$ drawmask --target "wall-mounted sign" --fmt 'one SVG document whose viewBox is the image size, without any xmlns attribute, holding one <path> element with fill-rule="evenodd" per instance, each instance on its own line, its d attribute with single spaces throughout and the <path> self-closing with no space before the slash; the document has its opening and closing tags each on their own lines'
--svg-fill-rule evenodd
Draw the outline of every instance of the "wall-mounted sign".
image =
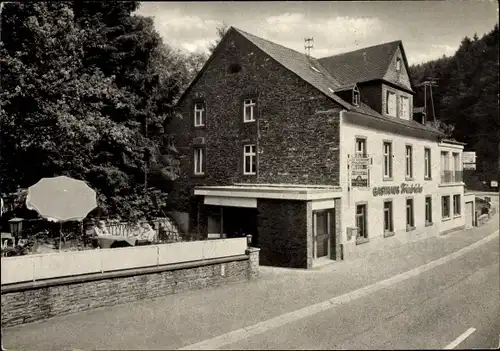
<svg viewBox="0 0 500 351">
<path fill-rule="evenodd" d="M 464 152 L 462 153 L 462 157 L 463 169 L 466 170 L 475 170 L 476 168 L 476 153 L 473 151 L 467 151 L 469 152 Z"/>
<path fill-rule="evenodd" d="M 369 186 L 369 167 L 371 163 L 371 158 L 367 157 L 362 157 L 358 155 L 349 155 L 350 166 L 351 174 L 351 187 L 363 187 L 365 188 Z"/>
<path fill-rule="evenodd" d="M 401 186 L 389 186 L 373 187 L 373 195 L 375 196 L 392 195 L 422 193 L 423 187 L 419 184 L 413 184 L 401 183 Z"/>
<path fill-rule="evenodd" d="M 498 181 L 491 181 L 490 185 L 492 186 L 490 187 L 498 187 Z"/>
</svg>

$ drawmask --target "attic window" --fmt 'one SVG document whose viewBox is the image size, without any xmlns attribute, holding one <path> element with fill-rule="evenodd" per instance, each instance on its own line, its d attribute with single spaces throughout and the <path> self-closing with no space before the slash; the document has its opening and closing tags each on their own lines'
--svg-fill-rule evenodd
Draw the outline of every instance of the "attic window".
<svg viewBox="0 0 500 351">
<path fill-rule="evenodd" d="M 228 72 L 231 74 L 234 74 L 240 72 L 242 68 L 240 64 L 236 63 L 231 63 L 228 68 Z"/>
<path fill-rule="evenodd" d="M 400 72 L 401 70 L 401 60 L 402 59 L 398 58 L 396 60 L 396 71 Z"/>
<path fill-rule="evenodd" d="M 320 73 L 320 71 L 314 67 L 312 66 L 310 66 L 312 70 L 314 70 L 316 72 Z"/>
<path fill-rule="evenodd" d="M 359 90 L 356 85 L 353 89 L 352 96 L 352 104 L 355 106 L 359 106 L 360 98 Z"/>
</svg>

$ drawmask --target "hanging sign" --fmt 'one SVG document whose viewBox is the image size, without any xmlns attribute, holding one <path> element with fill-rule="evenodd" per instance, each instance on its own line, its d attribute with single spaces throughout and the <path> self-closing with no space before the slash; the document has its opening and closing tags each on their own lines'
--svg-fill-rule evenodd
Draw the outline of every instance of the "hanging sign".
<svg viewBox="0 0 500 351">
<path fill-rule="evenodd" d="M 351 187 L 361 187 L 365 188 L 369 186 L 369 167 L 371 163 L 371 158 L 367 157 L 361 157 L 357 155 L 350 155 L 349 160 L 350 160 L 351 178 Z"/>
<path fill-rule="evenodd" d="M 466 170 L 475 170 L 476 168 L 476 154 L 474 151 L 470 151 L 468 152 L 464 152 L 462 153 L 462 157 L 463 169 Z"/>
</svg>

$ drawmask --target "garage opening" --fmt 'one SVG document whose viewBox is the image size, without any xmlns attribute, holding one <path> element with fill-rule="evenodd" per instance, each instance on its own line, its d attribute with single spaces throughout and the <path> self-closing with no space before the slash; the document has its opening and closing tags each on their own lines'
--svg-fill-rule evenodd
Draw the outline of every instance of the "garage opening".
<svg viewBox="0 0 500 351">
<path fill-rule="evenodd" d="M 252 235 L 252 247 L 258 247 L 257 214 L 257 209 L 253 208 L 232 207 L 224 206 L 213 206 L 211 205 L 207 207 L 208 222 L 207 226 L 209 238 L 220 238 L 224 237 L 229 238 L 245 237 L 248 235 Z"/>
</svg>

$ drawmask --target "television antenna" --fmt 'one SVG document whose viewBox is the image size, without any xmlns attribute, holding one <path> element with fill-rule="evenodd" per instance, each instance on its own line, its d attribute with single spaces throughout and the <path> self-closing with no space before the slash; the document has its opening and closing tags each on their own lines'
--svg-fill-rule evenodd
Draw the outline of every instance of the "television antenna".
<svg viewBox="0 0 500 351">
<path fill-rule="evenodd" d="M 312 37 L 310 38 L 304 38 L 305 45 L 304 45 L 306 52 L 307 56 L 310 56 L 310 50 L 314 48 L 314 38 Z"/>
</svg>

